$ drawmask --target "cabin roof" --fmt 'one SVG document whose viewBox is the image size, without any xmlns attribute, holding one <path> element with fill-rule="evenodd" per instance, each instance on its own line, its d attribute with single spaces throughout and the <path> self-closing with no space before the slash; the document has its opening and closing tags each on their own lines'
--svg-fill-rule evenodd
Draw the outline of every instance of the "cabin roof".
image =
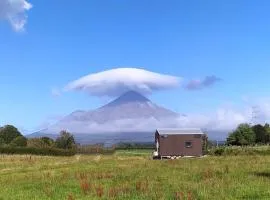
<svg viewBox="0 0 270 200">
<path fill-rule="evenodd" d="M 180 135 L 197 134 L 204 134 L 201 129 L 197 128 L 161 128 L 156 130 L 159 134 L 160 135 Z"/>
</svg>

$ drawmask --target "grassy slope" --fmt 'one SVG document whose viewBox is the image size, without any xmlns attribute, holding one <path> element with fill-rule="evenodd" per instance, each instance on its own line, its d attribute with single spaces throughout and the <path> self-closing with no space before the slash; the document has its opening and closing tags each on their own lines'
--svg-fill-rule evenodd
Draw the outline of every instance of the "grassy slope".
<svg viewBox="0 0 270 200">
<path fill-rule="evenodd" d="M 139 199 L 174 199 L 177 192 L 179 196 L 185 195 L 184 199 L 188 199 L 188 195 L 194 199 L 269 199 L 270 193 L 269 187 L 270 183 L 270 156 L 250 156 L 210 157 L 194 159 L 166 160 L 161 161 L 149 159 L 149 152 L 145 151 L 128 152 L 122 151 L 113 156 L 91 156 L 57 157 L 21 156 L 14 156 L 0 155 L 0 199 L 30 199 L 98 199 Z"/>
</svg>

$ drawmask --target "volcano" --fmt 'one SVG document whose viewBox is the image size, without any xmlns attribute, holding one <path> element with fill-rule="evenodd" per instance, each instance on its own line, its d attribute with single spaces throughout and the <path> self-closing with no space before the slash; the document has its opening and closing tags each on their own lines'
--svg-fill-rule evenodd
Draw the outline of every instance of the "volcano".
<svg viewBox="0 0 270 200">
<path fill-rule="evenodd" d="M 149 133 L 153 134 L 153 131 L 158 127 L 168 126 L 167 124 L 181 116 L 179 114 L 153 103 L 150 99 L 135 91 L 128 91 L 109 103 L 95 110 L 89 111 L 79 110 L 75 111 L 63 118 L 55 124 L 42 131 L 37 132 L 31 135 L 33 137 L 49 134 L 51 136 L 58 133 L 62 130 L 67 130 L 73 133 L 75 137 L 85 138 L 90 135 L 95 135 L 101 137 L 101 135 L 111 138 L 115 138 L 116 135 L 127 135 L 127 133 L 132 133 L 136 135 L 140 133 Z"/>
<path fill-rule="evenodd" d="M 175 117 L 179 115 L 174 112 L 159 106 L 155 104 L 147 98 L 139 93 L 134 91 L 130 91 L 125 93 L 118 98 L 111 102 L 93 111 L 76 111 L 67 116 L 61 120 L 61 122 L 78 121 L 84 121 L 92 123 L 102 124 L 114 121 L 130 119 L 142 119 L 151 118 L 159 120 L 169 117 Z"/>
</svg>

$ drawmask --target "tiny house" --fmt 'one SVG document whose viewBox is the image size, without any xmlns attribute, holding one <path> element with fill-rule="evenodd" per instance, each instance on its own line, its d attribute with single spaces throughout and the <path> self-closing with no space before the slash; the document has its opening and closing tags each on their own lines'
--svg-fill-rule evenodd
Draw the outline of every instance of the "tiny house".
<svg viewBox="0 0 270 200">
<path fill-rule="evenodd" d="M 204 133 L 199 129 L 195 128 L 192 128 L 188 129 L 157 129 L 155 133 L 155 151 L 153 154 L 153 158 L 172 158 L 172 159 L 180 157 L 188 157 L 186 156 L 193 157 L 198 157 L 203 155 L 203 137 Z"/>
</svg>

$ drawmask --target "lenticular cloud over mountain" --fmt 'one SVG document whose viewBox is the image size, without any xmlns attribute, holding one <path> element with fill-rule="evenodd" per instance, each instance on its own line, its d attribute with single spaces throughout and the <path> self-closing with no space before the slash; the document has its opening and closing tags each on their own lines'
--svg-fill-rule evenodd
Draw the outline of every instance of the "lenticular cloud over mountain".
<svg viewBox="0 0 270 200">
<path fill-rule="evenodd" d="M 219 109 L 215 112 L 206 114 L 178 113 L 167 109 L 152 102 L 146 95 L 150 94 L 156 91 L 170 89 L 181 85 L 182 78 L 174 76 L 151 72 L 143 69 L 133 68 L 117 68 L 101 72 L 90 74 L 71 82 L 65 87 L 65 91 L 82 91 L 94 96 L 102 97 L 103 96 L 112 97 L 114 100 L 94 110 L 77 110 L 68 115 L 41 131 L 36 132 L 31 136 L 51 135 L 59 133 L 62 130 L 67 130 L 73 133 L 80 142 L 87 142 L 86 137 L 92 142 L 111 140 L 147 141 L 152 141 L 152 135 L 155 129 L 167 127 L 172 128 L 177 128 L 198 127 L 206 130 L 214 136 L 218 131 L 223 138 L 229 131 L 233 129 L 239 124 L 249 121 L 248 115 L 250 116 L 249 110 L 243 111 L 237 111 L 233 109 Z M 192 83 L 190 89 L 198 89 L 210 86 L 220 79 L 214 76 L 210 76 L 201 81 Z"/>
<path fill-rule="evenodd" d="M 96 73 L 90 74 L 72 82 L 68 84 L 65 88 L 66 92 L 71 90 L 87 92 L 91 95 L 100 97 L 102 96 L 117 97 L 122 94 L 130 90 L 138 92 L 141 94 L 146 95 L 150 94 L 155 91 L 170 89 L 179 86 L 182 79 L 179 77 L 151 72 L 143 69 L 135 68 L 118 68 L 114 69 Z"/>
</svg>

